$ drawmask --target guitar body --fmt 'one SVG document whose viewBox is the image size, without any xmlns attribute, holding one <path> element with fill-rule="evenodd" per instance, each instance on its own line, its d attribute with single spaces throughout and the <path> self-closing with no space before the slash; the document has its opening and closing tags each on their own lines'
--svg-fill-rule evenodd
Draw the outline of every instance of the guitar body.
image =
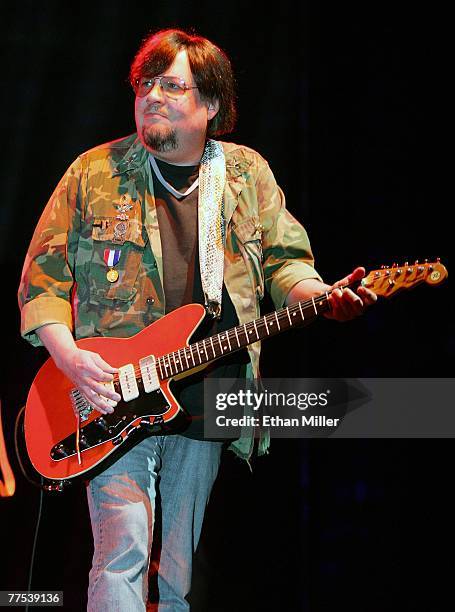
<svg viewBox="0 0 455 612">
<path fill-rule="evenodd" d="M 24 425 L 26 444 L 29 457 L 35 469 L 43 476 L 52 480 L 64 480 L 88 473 L 121 446 L 130 435 L 143 428 L 154 433 L 166 432 L 168 423 L 183 412 L 169 388 L 171 378 L 160 382 L 160 389 L 149 393 L 141 392 L 138 398 L 127 402 L 120 400 L 112 414 L 102 415 L 94 409 L 80 424 L 81 430 L 85 432 L 79 442 L 79 453 L 76 452 L 76 440 L 77 420 L 71 396 L 74 385 L 56 366 L 50 357 L 40 369 L 30 389 L 26 405 Z M 136 364 L 146 355 L 162 356 L 184 347 L 205 316 L 204 307 L 198 304 L 191 304 L 177 309 L 130 338 L 117 338 L 97 337 L 78 340 L 77 344 L 79 348 L 96 352 L 115 368 L 128 363 Z M 64 440 L 63 450 L 55 451 L 55 447 Z"/>
</svg>

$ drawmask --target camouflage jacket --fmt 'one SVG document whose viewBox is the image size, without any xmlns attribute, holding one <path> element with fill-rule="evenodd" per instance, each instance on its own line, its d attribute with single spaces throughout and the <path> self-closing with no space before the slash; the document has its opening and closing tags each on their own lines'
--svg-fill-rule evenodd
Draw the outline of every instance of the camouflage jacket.
<svg viewBox="0 0 455 612">
<path fill-rule="evenodd" d="M 72 330 L 76 339 L 98 335 L 124 337 L 133 335 L 163 315 L 166 309 L 163 289 L 162 248 L 153 192 L 153 184 L 147 152 L 134 134 L 97 147 L 79 156 L 69 168 L 53 193 L 38 223 L 25 260 L 19 294 L 22 335 L 35 346 L 41 344 L 35 330 L 46 323 L 64 323 Z M 319 277 L 313 266 L 313 259 L 306 231 L 285 208 L 285 199 L 266 161 L 254 150 L 232 143 L 223 143 L 226 161 L 226 183 L 224 197 L 226 232 L 224 281 L 241 325 L 260 316 L 260 302 L 267 288 L 277 309 L 282 306 L 290 289 L 301 279 Z M 111 283 L 106 279 L 105 248 L 122 250 L 122 256 L 115 268 L 119 274 L 117 282 Z M 244 430 L 241 438 L 230 445 L 239 456 L 248 459 L 253 451 L 253 431 Z M 255 378 L 259 373 L 260 342 L 249 346 L 250 362 L 247 375 Z M 127 232 L 119 239 L 116 218 L 123 204 L 128 206 Z M 269 442 L 267 435 L 260 435 L 259 454 L 266 452 Z"/>
</svg>

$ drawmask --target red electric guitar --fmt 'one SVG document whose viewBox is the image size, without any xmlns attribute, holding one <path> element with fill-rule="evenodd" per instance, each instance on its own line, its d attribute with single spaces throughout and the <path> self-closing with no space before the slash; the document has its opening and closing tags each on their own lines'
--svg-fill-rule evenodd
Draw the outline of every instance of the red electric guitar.
<svg viewBox="0 0 455 612">
<path fill-rule="evenodd" d="M 127 443 L 133 444 L 143 438 L 133 435 L 143 430 L 157 434 L 171 431 L 173 422 L 183 411 L 172 394 L 170 384 L 174 378 L 190 375 L 213 361 L 258 341 L 310 322 L 329 309 L 328 293 L 319 297 L 296 303 L 250 322 L 192 344 L 187 342 L 205 317 L 205 308 L 198 304 L 186 305 L 170 313 L 130 338 L 115 338 L 97 337 L 78 340 L 77 345 L 81 348 L 99 353 L 106 361 L 120 369 L 112 384 L 122 398 L 112 414 L 102 415 L 92 407 L 50 358 L 40 369 L 30 389 L 26 405 L 24 425 L 27 450 L 33 466 L 44 477 L 52 480 L 65 481 L 101 468 L 101 463 Z M 432 263 L 424 262 L 372 271 L 359 282 L 380 296 L 388 297 L 403 289 L 409 289 L 423 282 L 433 285 L 441 283 L 447 276 L 447 269 L 438 260 Z"/>
</svg>

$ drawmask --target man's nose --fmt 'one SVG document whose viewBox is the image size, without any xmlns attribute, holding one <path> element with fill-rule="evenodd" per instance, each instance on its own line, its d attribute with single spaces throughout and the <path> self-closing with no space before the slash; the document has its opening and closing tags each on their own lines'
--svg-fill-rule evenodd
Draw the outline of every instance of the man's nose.
<svg viewBox="0 0 455 612">
<path fill-rule="evenodd" d="M 159 80 L 154 80 L 151 88 L 149 92 L 147 93 L 146 97 L 148 100 L 155 101 L 153 100 L 163 101 L 164 99 L 164 93 Z"/>
</svg>

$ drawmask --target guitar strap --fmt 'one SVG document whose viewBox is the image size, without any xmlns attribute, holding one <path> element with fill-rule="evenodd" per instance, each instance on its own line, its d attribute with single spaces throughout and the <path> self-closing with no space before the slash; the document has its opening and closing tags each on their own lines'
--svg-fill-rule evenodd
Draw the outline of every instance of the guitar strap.
<svg viewBox="0 0 455 612">
<path fill-rule="evenodd" d="M 214 318 L 220 318 L 223 280 L 225 228 L 223 197 L 226 178 L 226 168 L 224 152 L 221 143 L 208 138 L 201 161 L 199 173 L 198 216 L 198 227 L 200 272 L 206 310 Z"/>
</svg>

